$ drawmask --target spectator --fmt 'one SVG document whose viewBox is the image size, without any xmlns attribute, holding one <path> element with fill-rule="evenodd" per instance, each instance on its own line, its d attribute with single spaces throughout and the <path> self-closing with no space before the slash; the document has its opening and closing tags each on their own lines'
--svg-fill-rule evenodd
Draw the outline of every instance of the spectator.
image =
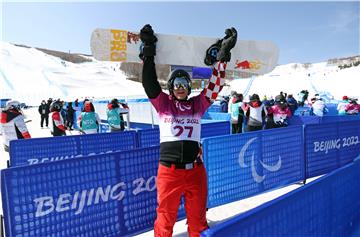
<svg viewBox="0 0 360 237">
<path fill-rule="evenodd" d="M 345 111 L 347 115 L 356 115 L 358 114 L 360 109 L 360 105 L 358 104 L 356 99 L 350 99 L 349 105 L 348 103 L 345 107 Z"/>
<path fill-rule="evenodd" d="M 220 111 L 224 113 L 228 113 L 228 107 L 230 98 L 228 96 L 224 96 L 222 101 L 220 103 Z"/>
<path fill-rule="evenodd" d="M 266 128 L 273 128 L 286 127 L 288 124 L 288 120 L 292 115 L 292 114 L 287 104 L 284 96 L 283 95 L 279 95 L 275 97 L 275 105 L 271 106 L 268 110 L 268 115 L 272 116 L 271 122 L 270 122 L 266 124 Z"/>
<path fill-rule="evenodd" d="M 342 101 L 339 102 L 337 106 L 338 114 L 339 115 L 346 115 L 345 107 L 349 104 L 349 100 L 347 96 L 345 96 L 347 95 L 343 96 Z"/>
<path fill-rule="evenodd" d="M 109 124 L 111 131 L 111 132 L 122 131 L 125 129 L 124 122 L 124 120 L 122 114 L 127 112 L 130 110 L 122 108 L 121 110 L 119 101 L 115 98 L 107 105 L 107 112 L 106 110 L 107 116 L 107 120 Z"/>
<path fill-rule="evenodd" d="M 52 97 L 51 99 L 50 97 L 47 101 L 47 104 L 50 110 L 51 105 L 53 101 Z"/>
<path fill-rule="evenodd" d="M 125 103 L 123 103 L 119 102 L 120 106 L 121 104 L 120 110 L 121 126 L 121 130 L 125 130 L 125 122 L 124 115 L 128 116 L 127 117 L 127 121 L 126 121 L 128 128 L 129 129 L 130 129 L 129 118 L 129 114 L 130 110 L 127 104 Z"/>
<path fill-rule="evenodd" d="M 98 114 L 95 111 L 95 109 L 93 105 L 90 101 L 85 101 L 84 105 L 84 109 L 82 113 L 80 115 L 78 119 L 78 125 L 80 129 L 81 132 L 85 134 L 89 134 L 98 133 L 101 121 Z"/>
<path fill-rule="evenodd" d="M 241 133 L 242 131 L 243 118 L 244 114 L 243 109 L 243 95 L 241 94 L 236 94 L 238 93 L 234 94 L 233 95 L 231 99 L 231 105 L 230 110 L 231 118 L 232 130 L 232 134 Z"/>
<path fill-rule="evenodd" d="M 51 134 L 54 136 L 65 136 L 66 134 L 66 128 L 64 124 L 64 120 L 60 113 L 62 105 L 61 104 L 59 101 L 53 101 L 50 107 L 51 115 L 50 113 L 51 121 L 50 127 L 51 131 Z"/>
<path fill-rule="evenodd" d="M 306 101 L 308 100 L 308 96 L 309 92 L 307 90 L 304 90 L 300 91 L 298 95 L 299 99 L 299 102 L 298 103 L 300 107 L 303 107 L 304 106 Z"/>
<path fill-rule="evenodd" d="M 25 119 L 20 109 L 20 104 L 19 102 L 14 100 L 9 100 L 11 101 L 7 101 L 5 108 L 1 113 L 0 119 L 3 137 L 3 143 L 5 151 L 8 152 L 9 150 L 9 145 L 11 140 L 23 139 L 27 139 L 31 138 L 31 137 L 24 120 Z"/>
<path fill-rule="evenodd" d="M 259 96 L 257 94 L 253 94 L 251 97 L 250 101 L 246 109 L 247 127 L 246 131 L 253 131 L 262 130 L 262 127 L 267 113 L 264 105 L 260 100 Z"/>
<path fill-rule="evenodd" d="M 291 115 L 294 115 L 295 112 L 298 107 L 298 103 L 297 102 L 293 96 L 294 95 L 290 94 L 287 96 L 287 100 L 286 102 L 291 112 Z"/>
<path fill-rule="evenodd" d="M 313 103 L 311 107 L 311 114 L 317 116 L 324 116 L 328 111 L 327 107 L 326 106 L 324 101 L 320 98 L 319 99 L 313 98 L 312 101 Z"/>
<path fill-rule="evenodd" d="M 72 128 L 74 121 L 74 117 L 75 111 L 73 107 L 72 106 L 72 102 L 69 102 L 66 109 L 66 126 L 70 131 L 73 130 Z"/>
<path fill-rule="evenodd" d="M 44 120 L 45 120 L 46 127 L 48 127 L 49 121 L 49 116 L 50 110 L 49 106 L 46 102 L 45 100 L 42 100 L 41 104 L 38 109 L 39 114 L 40 112 L 41 118 L 41 123 L 40 121 L 41 128 L 43 128 Z"/>
</svg>

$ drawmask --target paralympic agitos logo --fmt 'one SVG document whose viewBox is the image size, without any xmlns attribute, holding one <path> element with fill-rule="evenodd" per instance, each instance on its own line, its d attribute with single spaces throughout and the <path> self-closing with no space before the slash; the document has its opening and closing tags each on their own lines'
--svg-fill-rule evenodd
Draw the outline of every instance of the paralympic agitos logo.
<svg viewBox="0 0 360 237">
<path fill-rule="evenodd" d="M 238 162 L 241 168 L 246 168 L 249 166 L 245 163 L 245 154 L 248 148 L 257 138 L 255 137 L 246 142 L 246 143 L 242 148 L 239 154 Z M 265 177 L 265 175 L 259 175 L 256 170 L 255 162 L 254 157 L 254 153 L 253 151 L 251 158 L 251 172 L 255 182 L 260 183 L 264 181 Z M 277 171 L 281 168 L 282 162 L 281 157 L 279 154 L 279 159 L 275 165 L 269 165 L 262 162 L 261 160 L 259 161 L 262 167 L 267 170 L 271 172 L 273 172 Z"/>
</svg>

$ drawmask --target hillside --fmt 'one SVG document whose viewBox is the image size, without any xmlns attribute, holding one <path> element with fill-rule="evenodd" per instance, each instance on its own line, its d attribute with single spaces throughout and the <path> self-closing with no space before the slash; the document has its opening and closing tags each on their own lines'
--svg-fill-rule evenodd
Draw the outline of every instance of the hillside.
<svg viewBox="0 0 360 237">
<path fill-rule="evenodd" d="M 47 49 L 37 49 L 26 46 L 0 42 L 1 55 L 0 74 L 0 98 L 14 98 L 31 105 L 37 105 L 42 99 L 53 98 L 61 98 L 65 100 L 72 100 L 85 97 L 96 98 L 105 98 L 125 96 L 145 97 L 145 93 L 140 82 L 141 74 L 141 64 L 136 64 L 109 62 L 100 62 L 87 55 L 66 53 Z M 306 89 L 310 91 L 310 95 L 321 93 L 339 100 L 344 95 L 359 97 L 358 82 L 360 75 L 360 56 L 346 58 L 330 59 L 326 62 L 311 64 L 290 64 L 277 66 L 272 72 L 262 76 L 249 78 L 238 78 L 238 74 L 228 74 L 229 79 L 234 78 L 222 92 L 222 94 L 229 94 L 233 89 L 246 96 L 257 92 L 260 96 L 275 96 L 281 91 L 296 94 L 301 90 Z M 164 87 L 166 79 L 171 67 L 164 65 L 157 67 L 159 79 Z"/>
</svg>

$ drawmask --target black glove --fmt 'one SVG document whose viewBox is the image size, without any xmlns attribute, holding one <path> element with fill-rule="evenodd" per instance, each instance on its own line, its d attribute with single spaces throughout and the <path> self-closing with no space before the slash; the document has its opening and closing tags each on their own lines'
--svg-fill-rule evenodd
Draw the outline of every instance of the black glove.
<svg viewBox="0 0 360 237">
<path fill-rule="evenodd" d="M 219 40 L 214 44 L 212 45 L 207 49 L 204 61 L 205 64 L 209 66 L 213 65 L 217 60 L 217 56 L 221 47 L 222 40 L 223 39 Z"/>
<path fill-rule="evenodd" d="M 142 42 L 141 46 L 140 47 L 140 52 L 139 56 L 143 61 L 146 57 L 155 56 L 156 54 L 156 46 L 157 38 L 154 34 L 154 32 L 151 26 L 152 25 L 146 24 L 140 31 L 140 38 Z"/>
<path fill-rule="evenodd" d="M 225 33 L 226 35 L 222 40 L 220 49 L 217 55 L 217 60 L 223 62 L 229 62 L 231 59 L 231 52 L 230 54 L 231 49 L 235 46 L 237 39 L 237 33 L 236 29 L 232 27 L 231 29 L 226 29 Z"/>
</svg>

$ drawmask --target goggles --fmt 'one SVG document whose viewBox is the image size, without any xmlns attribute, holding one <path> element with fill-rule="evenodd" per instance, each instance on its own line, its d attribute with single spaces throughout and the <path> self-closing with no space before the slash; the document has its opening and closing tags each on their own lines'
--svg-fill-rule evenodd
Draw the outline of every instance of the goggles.
<svg viewBox="0 0 360 237">
<path fill-rule="evenodd" d="M 173 84 L 173 89 L 176 90 L 182 88 L 188 90 L 189 90 L 190 87 L 191 89 L 191 82 L 190 82 L 185 78 L 175 78 Z"/>
</svg>

